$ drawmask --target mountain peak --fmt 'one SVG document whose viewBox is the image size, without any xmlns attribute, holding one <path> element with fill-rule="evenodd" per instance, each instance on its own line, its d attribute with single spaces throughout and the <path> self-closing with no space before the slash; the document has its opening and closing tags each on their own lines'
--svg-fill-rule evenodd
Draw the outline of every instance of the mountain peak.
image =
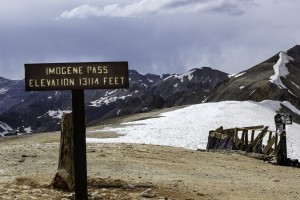
<svg viewBox="0 0 300 200">
<path fill-rule="evenodd" d="M 300 45 L 296 45 L 287 51 L 288 55 L 292 57 L 293 58 L 295 62 L 300 62 Z"/>
<path fill-rule="evenodd" d="M 300 45 L 296 44 L 298 45 L 296 45 L 289 50 L 300 50 Z"/>
<path fill-rule="evenodd" d="M 200 69 L 207 70 L 214 70 L 210 67 L 205 66 Z"/>
</svg>

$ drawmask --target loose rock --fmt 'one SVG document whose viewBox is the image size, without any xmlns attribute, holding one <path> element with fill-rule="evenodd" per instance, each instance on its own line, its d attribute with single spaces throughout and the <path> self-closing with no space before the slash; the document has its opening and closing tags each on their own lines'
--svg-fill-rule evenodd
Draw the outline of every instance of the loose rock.
<svg viewBox="0 0 300 200">
<path fill-rule="evenodd" d="M 154 198 L 158 195 L 150 188 L 145 191 L 141 193 L 141 196 L 147 198 Z"/>
</svg>

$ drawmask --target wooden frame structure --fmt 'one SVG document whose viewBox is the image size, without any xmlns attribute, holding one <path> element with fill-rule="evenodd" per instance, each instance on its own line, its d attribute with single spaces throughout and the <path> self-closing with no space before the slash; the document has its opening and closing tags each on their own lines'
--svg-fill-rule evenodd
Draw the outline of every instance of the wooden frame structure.
<svg viewBox="0 0 300 200">
<path fill-rule="evenodd" d="M 277 156 L 279 149 L 280 139 L 278 135 L 275 131 L 268 130 L 269 126 L 258 125 L 260 126 L 243 127 L 239 127 L 227 129 L 224 129 L 221 127 L 215 130 L 210 131 L 208 139 L 207 148 L 208 150 L 213 149 L 226 150 L 241 150 L 246 152 L 261 153 L 259 154 L 272 155 Z"/>
</svg>

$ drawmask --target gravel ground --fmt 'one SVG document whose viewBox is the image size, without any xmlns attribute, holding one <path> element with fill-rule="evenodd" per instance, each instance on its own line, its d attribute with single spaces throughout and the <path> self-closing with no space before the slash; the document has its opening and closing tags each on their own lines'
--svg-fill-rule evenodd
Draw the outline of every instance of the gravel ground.
<svg viewBox="0 0 300 200">
<path fill-rule="evenodd" d="M 190 200 L 213 199 L 230 199 L 234 200 L 251 199 L 293 200 L 300 199 L 300 169 L 296 168 L 277 166 L 272 165 L 263 161 L 237 154 L 226 152 L 214 152 L 196 151 L 172 147 L 135 144 L 87 144 L 88 191 L 91 199 L 133 200 L 146 199 Z M 56 190 L 52 188 L 50 184 L 57 170 L 60 133 L 45 133 L 40 134 L 0 139 L 0 199 L 72 199 L 72 193 L 68 191 Z M 88 137 L 111 137 L 110 133 L 96 133 L 91 130 L 104 128 L 101 126 L 89 128 Z M 101 183 L 110 184 L 121 183 L 125 188 L 99 187 Z M 125 118 L 117 121 L 123 122 Z M 126 120 L 134 120 L 132 118 Z"/>
</svg>

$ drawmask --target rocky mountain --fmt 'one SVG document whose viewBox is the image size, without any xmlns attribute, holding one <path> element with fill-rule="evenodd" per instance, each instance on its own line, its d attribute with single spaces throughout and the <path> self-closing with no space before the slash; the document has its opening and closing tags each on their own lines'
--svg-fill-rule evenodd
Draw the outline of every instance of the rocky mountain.
<svg viewBox="0 0 300 200">
<path fill-rule="evenodd" d="M 187 104 L 193 104 L 202 102 L 212 91 L 215 86 L 219 83 L 223 81 L 228 79 L 228 74 L 213 69 L 208 67 L 203 67 L 200 69 L 193 69 L 186 73 L 178 75 L 176 74 L 171 75 L 156 83 L 150 88 L 151 92 L 156 95 L 160 96 L 166 100 L 168 106 L 175 106 Z"/>
<path fill-rule="evenodd" d="M 24 90 L 24 81 L 21 81 L 11 80 L 0 77 L 0 113 L 4 112 L 17 105 L 25 98 L 30 95 L 29 93 L 25 93 Z"/>
<path fill-rule="evenodd" d="M 146 112 L 155 109 L 187 104 L 200 103 L 204 100 L 217 84 L 227 79 L 229 74 L 206 67 L 190 70 L 189 72 L 182 74 L 165 75 L 161 76 L 152 74 L 143 75 L 134 70 L 129 70 L 129 79 L 130 85 L 128 89 L 103 90 L 85 90 L 86 115 L 89 125 L 104 119 L 141 112 Z M 71 91 L 24 92 L 24 80 L 16 81 L 0 78 L 0 136 L 25 133 L 40 132 L 59 130 L 61 117 L 66 112 L 71 112 Z"/>
<path fill-rule="evenodd" d="M 300 122 L 300 117 L 298 111 L 300 107 L 300 45 L 297 45 L 285 52 L 280 52 L 263 62 L 247 70 L 243 71 L 236 75 L 231 76 L 231 78 L 226 80 L 218 85 L 212 93 L 208 97 L 207 101 L 213 101 L 236 100 L 241 101 L 250 100 L 257 101 L 272 100 L 281 102 L 281 107 L 280 112 L 285 112 L 290 113 L 294 116 L 294 121 Z"/>
<path fill-rule="evenodd" d="M 105 119 L 168 107 L 205 102 L 210 102 L 232 100 L 244 101 L 249 100 L 260 102 L 271 100 L 280 106 L 279 112 L 286 112 L 293 115 L 293 120 L 300 124 L 300 46 L 297 45 L 286 52 L 279 52 L 275 55 L 261 63 L 247 70 L 240 72 L 239 74 L 228 76 L 228 74 L 208 67 L 196 68 L 182 74 L 166 74 L 162 76 L 151 74 L 147 74 L 143 75 L 134 70 L 129 71 L 129 80 L 130 85 L 128 89 L 102 90 L 85 90 L 86 115 L 88 123 L 92 124 Z M 63 113 L 71 112 L 71 91 L 24 92 L 24 80 L 11 80 L 0 77 L 0 137 L 10 135 L 37 132 L 44 132 L 58 130 L 60 129 L 60 121 Z"/>
</svg>

